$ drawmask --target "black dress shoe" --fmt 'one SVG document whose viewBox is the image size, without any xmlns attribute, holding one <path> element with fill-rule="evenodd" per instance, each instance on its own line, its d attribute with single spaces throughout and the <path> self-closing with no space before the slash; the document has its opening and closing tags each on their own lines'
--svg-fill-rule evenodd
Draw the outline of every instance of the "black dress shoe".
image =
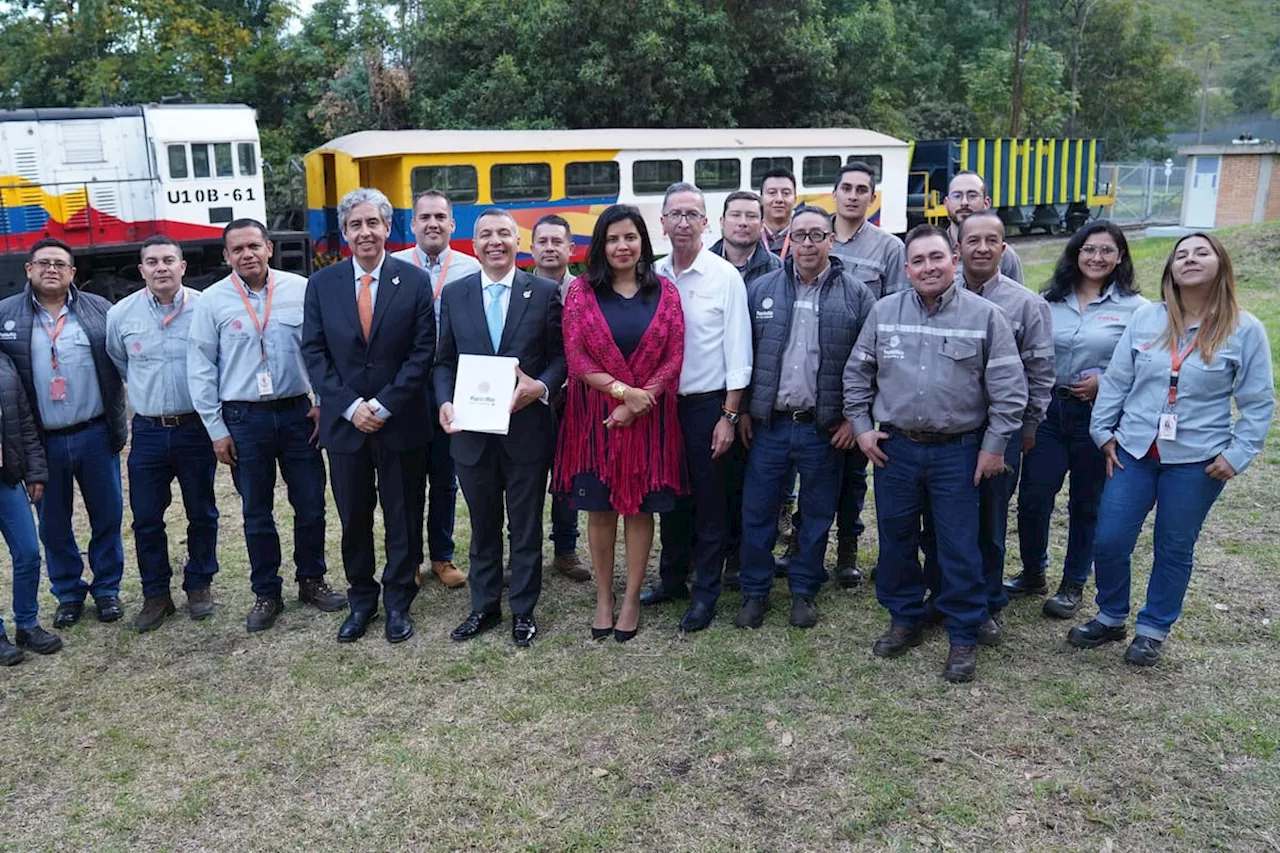
<svg viewBox="0 0 1280 853">
<path fill-rule="evenodd" d="M 82 616 L 84 606 L 83 602 L 60 602 L 56 610 L 53 625 L 55 629 L 63 629 L 72 627 L 78 623 Z"/>
<path fill-rule="evenodd" d="M 1002 644 L 1002 629 L 998 622 L 992 617 L 988 617 L 979 627 L 977 634 L 977 642 L 981 645 L 991 647 L 996 647 Z"/>
<path fill-rule="evenodd" d="M 63 642 L 61 638 L 37 625 L 30 629 L 16 629 L 15 640 L 18 646 L 35 652 L 42 655 L 48 655 L 56 653 L 63 648 Z"/>
<path fill-rule="evenodd" d="M 1025 570 L 1017 575 L 1003 582 L 1003 587 L 1008 597 L 1013 598 L 1047 594 L 1048 590 L 1046 578 L 1044 572 L 1032 573 Z"/>
<path fill-rule="evenodd" d="M 976 646 L 970 645 L 951 645 L 944 667 L 943 676 L 946 681 L 953 683 L 961 683 L 972 681 L 976 673 Z"/>
<path fill-rule="evenodd" d="M 641 592 L 640 599 L 641 605 L 651 605 L 674 600 L 688 599 L 688 594 L 687 590 L 667 590 L 660 581 Z"/>
<path fill-rule="evenodd" d="M 1105 625 L 1096 619 L 1092 619 L 1086 624 L 1074 627 L 1069 631 L 1067 639 L 1072 646 L 1084 649 L 1090 649 L 1097 648 L 1109 642 L 1116 642 L 1124 639 L 1126 635 L 1126 626 L 1119 626 L 1113 627 Z"/>
<path fill-rule="evenodd" d="M 11 643 L 5 635 L 0 634 L 0 666 L 14 666 L 21 662 L 25 659 L 25 654 L 22 650 Z"/>
<path fill-rule="evenodd" d="M 1042 606 L 1042 613 L 1046 616 L 1062 619 L 1069 619 L 1074 617 L 1081 606 L 1083 597 L 1083 585 L 1069 581 L 1064 579 L 1053 596 L 1045 600 Z"/>
<path fill-rule="evenodd" d="M 811 596 L 793 595 L 791 612 L 789 622 L 792 626 L 805 629 L 814 627 L 817 623 L 818 615 L 814 600 Z"/>
<path fill-rule="evenodd" d="M 1124 658 L 1125 662 L 1137 666 L 1153 666 L 1158 662 L 1161 656 L 1163 641 L 1146 636 L 1136 636 L 1127 649 Z"/>
<path fill-rule="evenodd" d="M 248 632 L 257 632 L 270 629 L 278 616 L 283 610 L 283 602 L 279 596 L 257 596 L 253 607 L 246 618 L 246 628 Z"/>
<path fill-rule="evenodd" d="M 603 628 L 598 628 L 593 626 L 590 628 L 592 641 L 597 641 L 604 640 L 614 633 L 614 629 L 612 626 Z"/>
<path fill-rule="evenodd" d="M 385 631 L 387 641 L 393 644 L 404 642 L 412 636 L 414 631 L 414 625 L 410 614 L 407 610 L 403 611 L 388 610 Z"/>
<path fill-rule="evenodd" d="M 863 579 L 862 574 L 857 565 L 857 539 L 840 539 L 838 543 L 835 570 L 835 577 L 840 586 L 847 589 L 855 587 L 861 584 Z"/>
<path fill-rule="evenodd" d="M 337 637 L 338 643 L 349 643 L 357 641 L 365 635 L 370 624 L 378 618 L 378 611 L 358 611 L 352 610 L 340 626 Z"/>
<path fill-rule="evenodd" d="M 102 623 L 108 623 L 118 621 L 123 615 L 123 610 L 121 602 L 118 596 L 104 596 L 95 599 L 96 606 L 97 620 Z"/>
<path fill-rule="evenodd" d="M 757 629 L 762 627 L 767 608 L 767 598 L 761 597 L 745 597 L 733 623 L 735 627 Z"/>
<path fill-rule="evenodd" d="M 714 606 L 695 601 L 691 603 L 688 609 L 680 621 L 679 628 L 682 632 L 691 633 L 706 629 L 711 623 L 715 614 Z"/>
<path fill-rule="evenodd" d="M 879 657 L 888 658 L 898 657 L 906 653 L 910 648 L 920 645 L 923 639 L 923 631 L 919 628 L 908 628 L 901 625 L 893 624 L 888 632 L 878 637 L 873 646 L 873 654 Z"/>
<path fill-rule="evenodd" d="M 512 635 L 514 643 L 517 647 L 526 648 L 530 647 L 537 631 L 536 622 L 532 614 L 513 616 L 512 625 Z"/>
<path fill-rule="evenodd" d="M 498 610 L 490 613 L 473 612 L 459 625 L 451 633 L 451 640 L 458 642 L 467 641 L 499 625 L 501 621 L 501 614 Z"/>
</svg>

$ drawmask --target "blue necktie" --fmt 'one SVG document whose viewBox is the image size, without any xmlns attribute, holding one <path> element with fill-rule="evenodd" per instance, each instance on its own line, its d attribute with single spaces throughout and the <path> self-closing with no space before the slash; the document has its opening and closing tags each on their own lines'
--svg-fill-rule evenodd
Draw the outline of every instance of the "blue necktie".
<svg viewBox="0 0 1280 853">
<path fill-rule="evenodd" d="M 498 351 L 504 324 L 504 320 L 501 297 L 505 285 L 499 284 L 491 284 L 486 287 L 489 299 L 486 309 L 486 318 L 490 337 L 495 355 Z"/>
</svg>

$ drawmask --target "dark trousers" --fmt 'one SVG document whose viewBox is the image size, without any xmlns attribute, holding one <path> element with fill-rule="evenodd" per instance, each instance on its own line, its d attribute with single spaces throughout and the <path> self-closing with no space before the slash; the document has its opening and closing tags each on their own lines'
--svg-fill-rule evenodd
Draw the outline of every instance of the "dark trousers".
<svg viewBox="0 0 1280 853">
<path fill-rule="evenodd" d="M 550 540 L 553 544 L 553 551 L 556 556 L 575 554 L 580 533 L 578 523 L 578 513 L 573 507 L 571 501 L 565 497 L 553 495 L 551 507 L 551 523 L 552 527 Z"/>
<path fill-rule="evenodd" d="M 714 460 L 711 454 L 712 433 L 721 416 L 723 392 L 682 396 L 678 401 L 678 416 L 682 431 L 692 494 L 681 498 L 675 510 L 661 514 L 659 574 L 664 588 L 678 595 L 687 589 L 688 575 L 693 572 L 693 599 L 713 606 L 720 595 L 722 573 L 728 539 L 729 484 L 732 464 L 727 453 Z"/>
<path fill-rule="evenodd" d="M 425 497 L 426 540 L 431 561 L 437 562 L 453 561 L 455 554 L 454 530 L 458 487 L 455 465 L 450 452 L 450 435 L 437 428 L 433 433 L 428 453 L 428 464 L 427 493 Z M 415 565 L 422 564 L 421 542 L 419 542 Z M 420 507 L 417 518 L 417 528 L 422 529 L 422 511 Z M 434 422 L 438 423 L 438 411 Z"/>
<path fill-rule="evenodd" d="M 52 593 L 60 603 L 83 602 L 90 592 L 96 599 L 119 595 L 124 566 L 122 535 L 123 501 L 119 454 L 112 451 L 107 425 L 103 419 L 98 419 L 80 431 L 64 435 L 46 435 L 44 442 L 48 467 L 48 481 L 42 498 L 37 504 L 40 538 L 44 546 L 47 569 Z M 91 536 L 88 545 L 88 560 L 92 573 L 92 583 L 83 580 L 84 564 L 72 525 L 74 484 L 78 484 L 90 522 Z"/>
<path fill-rule="evenodd" d="M 831 446 L 827 430 L 817 431 L 813 423 L 797 423 L 789 419 L 775 418 L 769 427 L 757 424 L 751 449 L 746 459 L 746 472 L 742 505 L 742 535 L 740 581 L 744 596 L 765 597 L 772 587 L 775 571 L 772 549 L 777 537 L 777 517 L 785 493 L 777 486 L 790 470 L 800 471 L 799 513 L 803 523 L 798 530 L 799 550 L 788 566 L 788 581 L 792 594 L 815 597 L 827 579 L 824 559 L 829 531 L 835 515 L 842 469 L 839 451 Z"/>
<path fill-rule="evenodd" d="M 428 448 L 424 447 L 402 452 L 389 449 L 377 435 L 371 435 L 356 453 L 328 453 L 331 480 L 335 502 L 342 524 L 341 548 L 345 573 L 349 585 L 348 598 L 352 613 L 377 611 L 379 586 L 376 576 L 373 528 L 375 508 L 381 503 L 384 526 L 386 564 L 383 571 L 381 588 L 384 605 L 388 611 L 408 611 L 416 595 L 415 574 L 416 558 L 422 551 L 422 530 L 418 514 L 425 476 Z"/>
<path fill-rule="evenodd" d="M 1008 604 L 1008 598 L 1003 586 L 1009 506 L 1017 484 L 1021 462 L 1021 435 L 1015 435 L 1006 446 L 1005 463 L 1011 470 L 996 476 L 984 479 L 979 486 L 979 519 L 977 544 L 981 555 L 989 615 L 995 615 Z M 923 523 L 921 543 L 924 556 L 924 579 L 926 587 L 935 595 L 940 591 L 942 577 L 936 551 L 936 539 L 932 514 L 926 506 Z"/>
<path fill-rule="evenodd" d="M 214 490 L 217 461 L 207 432 L 198 418 L 177 427 L 158 426 L 142 416 L 135 416 L 132 423 L 132 439 L 127 464 L 130 481 L 129 496 L 138 566 L 144 597 L 151 598 L 169 594 L 172 571 L 164 515 L 172 500 L 172 482 L 178 480 L 187 519 L 187 557 L 182 587 L 186 592 L 208 587 L 217 571 L 216 544 L 219 515 Z"/>
<path fill-rule="evenodd" d="M 986 617 L 987 609 L 981 557 L 977 548 L 979 517 L 979 490 L 973 483 L 979 445 L 976 433 L 946 444 L 921 444 L 892 431 L 880 446 L 889 459 L 884 467 L 875 469 L 876 501 L 880 550 L 876 576 L 877 600 L 890 612 L 893 624 L 915 629 L 921 625 L 924 615 L 924 577 L 918 557 L 922 517 L 927 506 L 934 516 L 938 558 L 942 576 L 936 605 L 946 618 L 946 626 L 953 645 L 974 645 L 977 630 Z"/>
<path fill-rule="evenodd" d="M 1019 544 L 1023 569 L 1031 573 L 1046 573 L 1050 525 L 1056 497 L 1069 473 L 1068 536 L 1062 579 L 1083 585 L 1088 579 L 1093 562 L 1094 542 L 1103 490 L 1106 483 L 1105 458 L 1088 434 L 1092 408 L 1089 403 L 1072 398 L 1064 400 L 1053 398 L 1048 406 L 1046 418 L 1039 426 L 1035 445 L 1024 460 L 1017 507 Z"/>
<path fill-rule="evenodd" d="M 314 425 L 306 415 L 311 402 L 300 396 L 285 409 L 225 401 L 222 414 L 236 446 L 238 462 L 232 469 L 233 481 L 242 501 L 245 539 L 249 558 L 251 586 L 256 596 L 279 597 L 282 585 L 279 573 L 283 559 L 273 512 L 277 465 L 287 487 L 287 498 L 294 511 L 294 553 L 297 580 L 322 579 L 327 571 L 324 556 L 325 530 L 325 465 L 319 449 L 309 441 Z"/>
<path fill-rule="evenodd" d="M 518 463 L 509 458 L 496 437 L 491 439 L 476 465 L 456 465 L 458 480 L 470 511 L 471 529 L 469 585 L 473 612 L 496 612 L 500 611 L 503 580 L 503 535 L 504 503 L 510 532 L 510 569 L 509 606 L 513 615 L 531 615 L 539 598 L 542 584 L 542 519 L 550 460 Z"/>
<path fill-rule="evenodd" d="M 861 516 L 865 503 L 867 491 L 867 476 L 868 460 L 862 452 L 856 447 L 843 453 L 843 477 L 841 481 L 836 523 L 838 540 L 858 539 L 865 529 Z"/>
</svg>

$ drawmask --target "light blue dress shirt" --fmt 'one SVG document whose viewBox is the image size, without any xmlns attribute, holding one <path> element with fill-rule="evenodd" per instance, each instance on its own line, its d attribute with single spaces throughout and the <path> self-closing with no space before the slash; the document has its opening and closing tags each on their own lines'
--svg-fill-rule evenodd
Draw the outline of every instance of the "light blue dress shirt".
<svg viewBox="0 0 1280 853">
<path fill-rule="evenodd" d="M 282 399 L 310 393 L 311 387 L 301 350 L 303 308 L 307 279 L 286 271 L 270 270 L 275 282 L 271 311 L 260 346 L 259 334 L 231 277 L 224 278 L 207 288 L 196 305 L 189 334 L 191 344 L 188 356 L 188 382 L 192 401 L 214 442 L 230 435 L 222 417 L 221 403 L 225 401 L 255 402 L 264 399 Z M 246 290 L 260 322 L 266 307 L 266 287 L 258 292 Z M 259 395 L 257 375 L 265 368 L 271 374 L 273 394 L 266 396 Z M 262 361 L 262 348 L 266 351 L 266 363 Z"/>
<path fill-rule="evenodd" d="M 58 370 L 53 369 L 53 346 L 48 330 L 56 327 L 57 317 L 53 316 L 32 296 L 35 314 L 31 337 L 32 373 L 37 407 L 44 430 L 55 430 L 77 425 L 103 415 L 104 406 L 92 353 L 92 343 L 76 318 L 73 295 L 69 293 L 65 303 L 58 316 L 67 315 L 57 341 Z M 64 400 L 52 400 L 52 382 L 56 375 L 62 377 L 66 384 Z"/>
<path fill-rule="evenodd" d="M 1264 325 L 1252 315 L 1241 311 L 1239 324 L 1208 365 L 1203 362 L 1197 349 L 1187 355 L 1180 369 L 1174 412 L 1177 416 L 1176 440 L 1157 440 L 1161 462 L 1169 464 L 1207 462 L 1221 454 L 1239 475 L 1262 449 L 1275 405 L 1269 342 Z M 1168 342 L 1159 340 L 1167 327 L 1167 308 L 1162 302 L 1138 309 L 1116 346 L 1110 365 L 1101 380 L 1091 419 L 1091 436 L 1099 448 L 1113 437 L 1132 457 L 1143 458 L 1157 439 L 1160 415 L 1168 410 L 1172 354 Z M 1192 327 L 1178 344 L 1179 351 L 1187 346 L 1198 327 Z M 1232 399 L 1240 414 L 1232 423 Z"/>
<path fill-rule="evenodd" d="M 444 274 L 444 286 L 480 271 L 482 267 L 477 259 L 464 253 L 447 248 L 439 254 L 434 262 L 416 245 L 407 249 L 393 253 L 392 257 L 413 264 L 429 273 L 434 294 L 443 292 L 443 285 L 437 292 L 436 287 L 440 284 L 440 276 Z M 436 294 L 434 302 L 434 312 L 437 328 L 437 340 L 439 335 L 440 307 L 440 297 Z"/>
<path fill-rule="evenodd" d="M 188 414 L 194 411 L 188 383 L 187 364 L 190 330 L 195 307 L 201 295 L 198 291 L 183 286 L 176 294 L 172 304 L 162 306 L 145 286 L 114 305 L 107 314 L 106 349 L 126 383 L 130 402 L 137 413 L 152 417 Z"/>
<path fill-rule="evenodd" d="M 366 273 L 353 258 L 353 263 L 355 290 L 357 305 L 362 284 L 361 280 L 364 275 L 371 275 L 370 291 L 372 303 L 376 311 L 377 298 L 382 269 L 386 256 L 385 251 L 372 272 Z M 384 420 L 390 417 L 392 413 L 388 410 L 375 398 L 371 398 L 367 401 L 376 417 Z M 357 398 L 343 411 L 343 417 L 349 421 L 353 418 L 355 412 L 361 402 L 367 402 L 362 398 Z"/>
<path fill-rule="evenodd" d="M 1068 295 L 1064 300 L 1048 302 L 1053 324 L 1056 382 L 1061 387 L 1079 381 L 1081 371 L 1089 369 L 1106 370 L 1118 341 L 1136 310 L 1150 302 L 1139 294 L 1122 295 L 1113 282 L 1098 297 L 1082 309 L 1075 294 Z"/>
</svg>

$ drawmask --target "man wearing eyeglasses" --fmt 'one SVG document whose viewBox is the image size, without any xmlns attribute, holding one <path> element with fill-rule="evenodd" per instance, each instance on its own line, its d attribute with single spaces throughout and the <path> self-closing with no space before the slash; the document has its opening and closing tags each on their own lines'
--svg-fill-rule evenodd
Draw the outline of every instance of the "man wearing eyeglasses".
<svg viewBox="0 0 1280 853">
<path fill-rule="evenodd" d="M 749 449 L 743 498 L 742 587 L 745 600 L 733 624 L 741 628 L 760 628 L 774 576 L 772 549 L 777 535 L 776 520 L 783 498 L 777 484 L 793 470 L 799 470 L 801 519 L 798 548 L 787 569 L 792 599 L 790 625 L 805 629 L 817 624 L 815 597 L 828 576 L 823 564 L 828 534 L 836 513 L 841 475 L 841 455 L 855 446 L 853 425 L 842 416 L 842 377 L 846 362 L 875 300 L 868 288 L 847 271 L 841 259 L 830 255 L 832 236 L 827 211 L 809 206 L 798 208 L 790 225 L 791 253 L 783 268 L 758 279 L 748 288 L 754 352 L 751 386 L 739 426 L 741 441 Z"/>
<path fill-rule="evenodd" d="M 36 504 L 52 594 L 58 599 L 54 628 L 70 628 L 80 620 L 87 595 L 94 597 L 99 622 L 114 622 L 123 616 L 119 593 L 123 570 L 122 518 L 123 502 L 119 453 L 126 443 L 125 394 L 122 381 L 106 350 L 107 300 L 74 287 L 75 268 L 70 246 L 50 237 L 35 242 L 26 269 L 28 288 L 0 302 L 0 346 L 17 367 L 44 440 L 50 475 L 42 498 Z M 83 559 L 72 525 L 74 483 L 78 484 L 90 520 L 91 532 L 88 551 L 92 582 L 83 581 Z"/>
<path fill-rule="evenodd" d="M 706 629 L 714 618 L 729 535 L 729 516 L 733 465 L 729 453 L 733 448 L 743 392 L 750 381 L 752 365 L 751 334 L 745 286 L 735 266 L 704 247 L 701 239 L 706 226 L 705 196 L 695 186 L 681 181 L 668 187 L 662 207 L 662 225 L 673 251 L 658 265 L 658 274 L 674 282 L 681 296 L 685 325 L 684 364 L 679 382 L 678 415 L 683 434 L 692 494 L 682 499 L 675 511 L 662 514 L 661 531 L 660 581 L 640 596 L 643 605 L 674 599 L 692 599 L 679 627 L 686 633 Z M 687 586 L 690 573 L 694 576 L 692 595 Z"/>
<path fill-rule="evenodd" d="M 972 214 L 991 210 L 991 200 L 987 193 L 985 183 L 981 176 L 970 170 L 962 170 L 952 177 L 944 203 L 950 222 L 948 233 L 954 245 L 959 246 L 961 224 Z M 1011 279 L 1020 284 L 1024 283 L 1022 264 L 1014 248 L 1006 244 L 1000 259 L 999 274 Z M 963 258 L 957 265 L 957 274 L 963 274 Z"/>
</svg>

